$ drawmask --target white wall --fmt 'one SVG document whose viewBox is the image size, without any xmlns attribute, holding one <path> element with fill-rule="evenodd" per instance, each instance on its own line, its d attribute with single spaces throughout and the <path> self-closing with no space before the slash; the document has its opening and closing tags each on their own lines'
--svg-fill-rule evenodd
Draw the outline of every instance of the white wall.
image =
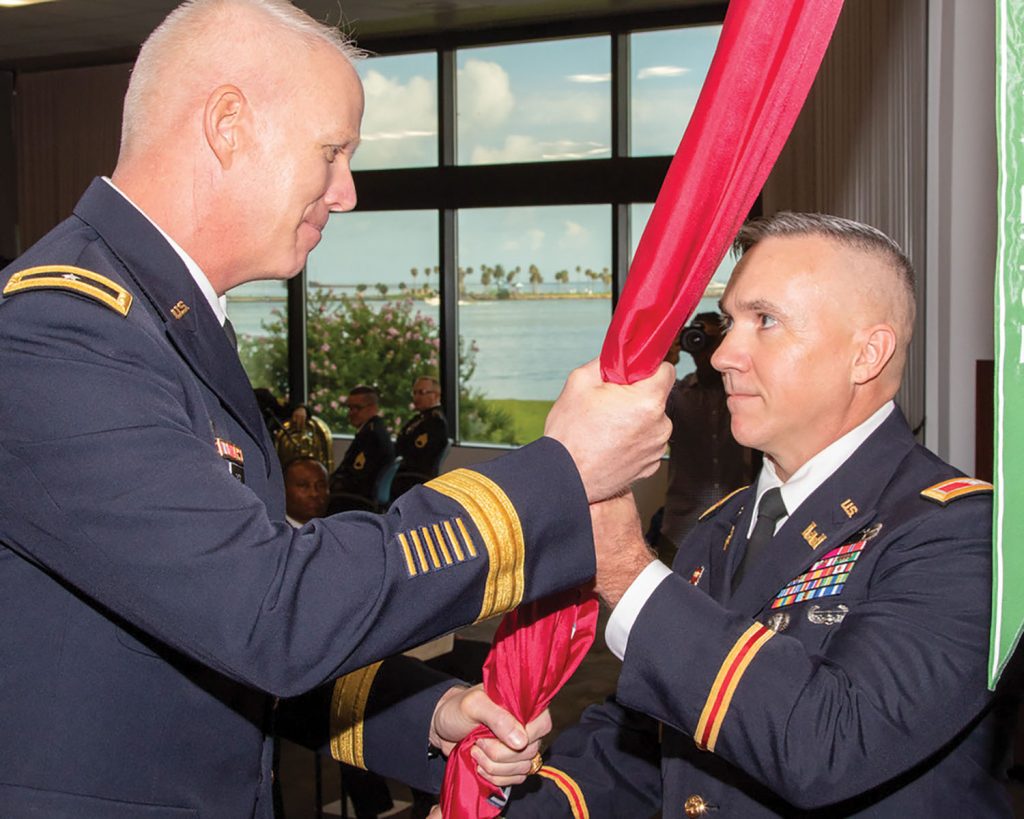
<svg viewBox="0 0 1024 819">
<path fill-rule="evenodd" d="M 927 192 L 926 381 L 926 445 L 970 475 L 975 469 L 975 361 L 993 358 L 993 285 L 996 239 L 995 66 L 995 3 L 958 0 L 929 0 L 928 155 Z"/>
</svg>

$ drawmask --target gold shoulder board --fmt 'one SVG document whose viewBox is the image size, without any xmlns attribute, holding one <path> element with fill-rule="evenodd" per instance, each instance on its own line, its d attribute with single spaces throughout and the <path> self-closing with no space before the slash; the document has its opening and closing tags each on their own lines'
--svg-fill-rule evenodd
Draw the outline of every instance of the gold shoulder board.
<svg viewBox="0 0 1024 819">
<path fill-rule="evenodd" d="M 967 495 L 984 492 L 990 494 L 993 490 L 992 484 L 978 479 L 965 477 L 944 480 L 921 491 L 921 496 L 939 504 L 944 507 L 954 500 Z"/>
<path fill-rule="evenodd" d="M 62 265 L 49 265 L 29 268 L 15 273 L 10 279 L 2 291 L 5 296 L 32 289 L 65 289 L 80 293 L 101 303 L 123 316 L 128 314 L 132 301 L 132 294 L 120 285 L 108 278 L 92 271 L 74 266 Z"/>
<path fill-rule="evenodd" d="M 746 485 L 738 488 L 727 495 L 708 508 L 699 516 L 698 520 L 703 520 L 724 504 L 736 494 L 746 489 L 750 485 Z"/>
</svg>

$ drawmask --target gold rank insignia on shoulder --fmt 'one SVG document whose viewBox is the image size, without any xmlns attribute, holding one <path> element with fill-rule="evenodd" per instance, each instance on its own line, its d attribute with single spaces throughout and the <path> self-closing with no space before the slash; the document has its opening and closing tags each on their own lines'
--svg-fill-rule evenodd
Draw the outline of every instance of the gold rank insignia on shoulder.
<svg viewBox="0 0 1024 819">
<path fill-rule="evenodd" d="M 416 448 L 424 448 L 428 441 L 428 437 L 427 433 L 423 433 L 416 438 L 414 442 Z"/>
<path fill-rule="evenodd" d="M 965 477 L 951 479 L 940 482 L 921 491 L 921 496 L 938 504 L 944 506 L 957 499 L 971 494 L 984 493 L 990 493 L 994 490 L 992 484 L 978 479 Z"/>
<path fill-rule="evenodd" d="M 698 520 L 703 520 L 733 497 L 733 496 L 747 488 L 749 486 L 744 486 L 735 490 L 724 497 L 708 508 L 699 516 Z"/>
<path fill-rule="evenodd" d="M 65 289 L 82 294 L 106 306 L 124 317 L 128 314 L 133 297 L 125 288 L 107 277 L 83 268 L 67 265 L 48 265 L 29 268 L 15 273 L 3 289 L 3 295 L 7 296 L 32 289 Z"/>
</svg>

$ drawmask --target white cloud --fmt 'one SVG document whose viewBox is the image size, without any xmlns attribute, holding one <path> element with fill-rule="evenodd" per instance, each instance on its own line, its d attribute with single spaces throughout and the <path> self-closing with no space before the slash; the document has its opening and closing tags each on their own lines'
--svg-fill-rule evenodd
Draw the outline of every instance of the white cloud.
<svg viewBox="0 0 1024 819">
<path fill-rule="evenodd" d="M 400 158 L 405 165 L 418 160 L 427 165 L 436 153 L 436 93 L 434 83 L 421 76 L 412 76 L 405 84 L 389 77 L 374 69 L 369 69 L 363 80 L 366 101 L 361 133 L 361 146 L 357 154 L 356 167 L 387 167 Z"/>
<path fill-rule="evenodd" d="M 506 120 L 515 106 L 515 97 L 512 92 L 508 74 L 498 63 L 469 59 L 458 73 L 459 116 L 469 125 L 492 127 Z"/>
<path fill-rule="evenodd" d="M 642 80 L 650 78 L 673 77 L 681 76 L 689 73 L 692 69 L 682 66 L 653 66 L 644 68 L 639 71 L 637 75 L 638 80 Z"/>
<path fill-rule="evenodd" d="M 504 143 L 500 147 L 476 146 L 472 151 L 470 160 L 471 164 L 491 164 L 578 159 L 610 156 L 610 146 L 594 142 L 584 142 L 569 140 L 542 140 L 532 136 L 516 134 L 506 136 Z"/>
<path fill-rule="evenodd" d="M 570 82 L 589 84 L 610 82 L 611 78 L 611 73 L 603 73 L 601 74 L 577 74 L 567 75 L 566 79 Z"/>
</svg>

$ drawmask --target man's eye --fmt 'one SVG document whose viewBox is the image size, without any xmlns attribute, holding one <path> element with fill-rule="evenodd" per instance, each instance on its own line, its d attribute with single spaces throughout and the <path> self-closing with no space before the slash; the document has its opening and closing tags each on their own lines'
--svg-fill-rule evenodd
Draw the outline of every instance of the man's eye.
<svg viewBox="0 0 1024 819">
<path fill-rule="evenodd" d="M 723 335 L 731 330 L 733 326 L 733 322 L 731 318 L 726 317 L 722 317 L 720 321 L 720 330 Z"/>
<path fill-rule="evenodd" d="M 768 314 L 759 314 L 758 316 L 759 322 L 762 328 L 769 328 L 775 326 L 777 322 L 775 318 Z"/>
<path fill-rule="evenodd" d="M 339 145 L 327 145 L 323 147 L 324 156 L 327 162 L 333 163 L 337 156 L 343 152 L 343 147 Z"/>
</svg>

